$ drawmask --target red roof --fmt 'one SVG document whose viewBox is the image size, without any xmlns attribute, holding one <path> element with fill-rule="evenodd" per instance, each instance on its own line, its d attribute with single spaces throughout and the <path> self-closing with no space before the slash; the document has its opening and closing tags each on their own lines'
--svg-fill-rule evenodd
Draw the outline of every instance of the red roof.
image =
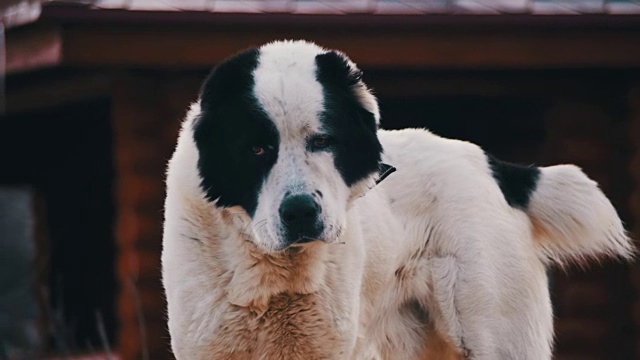
<svg viewBox="0 0 640 360">
<path fill-rule="evenodd" d="M 256 22 L 312 24 L 316 22 L 324 25 L 336 23 L 355 25 L 404 24 L 459 24 L 508 23 L 512 25 L 546 24 L 553 23 L 590 25 L 638 25 L 640 17 L 640 1 L 636 0 L 0 0 L 0 25 L 10 28 L 43 19 L 55 22 L 65 21 L 82 22 L 119 22 L 196 23 L 200 22 L 233 23 L 252 23 Z"/>
<path fill-rule="evenodd" d="M 15 26 L 34 21 L 42 16 L 51 19 L 64 18 L 71 13 L 76 21 L 83 17 L 94 20 L 104 17 L 113 19 L 114 14 L 131 13 L 127 16 L 147 14 L 152 16 L 144 20 L 155 19 L 160 14 L 178 17 L 177 13 L 190 14 L 263 14 L 267 13 L 280 14 L 317 14 L 348 15 L 361 14 L 386 16 L 401 15 L 432 15 L 436 14 L 459 15 L 498 15 L 511 14 L 546 15 L 577 15 L 592 14 L 605 15 L 640 14 L 640 3 L 636 0 L 0 0 L 0 22 L 9 27 Z"/>
<path fill-rule="evenodd" d="M 633 13 L 640 14 L 640 2 L 632 0 L 74 0 L 53 0 L 49 4 L 72 6 L 88 6 L 100 9 L 124 9 L 134 11 L 192 11 L 250 13 L 260 12 L 311 13 L 337 13 L 414 14 L 444 13 L 455 14 L 491 14 L 514 13 L 553 14 L 578 14 L 593 13 L 614 14 Z"/>
</svg>

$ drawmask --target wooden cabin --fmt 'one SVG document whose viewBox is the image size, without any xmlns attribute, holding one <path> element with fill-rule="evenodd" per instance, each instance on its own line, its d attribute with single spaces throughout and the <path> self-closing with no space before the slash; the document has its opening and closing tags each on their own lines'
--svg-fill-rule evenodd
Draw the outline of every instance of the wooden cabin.
<svg viewBox="0 0 640 360">
<path fill-rule="evenodd" d="M 165 167 L 175 141 L 180 121 L 210 68 L 234 52 L 275 39 L 302 38 L 345 51 L 365 72 L 365 81 L 372 86 L 380 101 L 384 128 L 426 127 L 441 135 L 474 141 L 504 160 L 541 165 L 566 162 L 577 163 L 603 187 L 636 239 L 640 239 L 640 3 L 632 0 L 593 1 L 549 0 L 356 0 L 346 1 L 284 0 L 246 1 L 224 0 L 99 0 L 61 1 L 13 0 L 0 3 L 0 19 L 6 33 L 4 113 L 0 116 L 0 188 L 29 188 L 36 261 L 34 286 L 40 306 L 37 318 L 41 344 L 50 355 L 108 350 L 123 359 L 170 359 L 160 272 Z M 551 283 L 557 322 L 557 360 L 640 359 L 640 266 L 605 262 L 586 271 L 574 268 L 552 272 Z"/>
</svg>

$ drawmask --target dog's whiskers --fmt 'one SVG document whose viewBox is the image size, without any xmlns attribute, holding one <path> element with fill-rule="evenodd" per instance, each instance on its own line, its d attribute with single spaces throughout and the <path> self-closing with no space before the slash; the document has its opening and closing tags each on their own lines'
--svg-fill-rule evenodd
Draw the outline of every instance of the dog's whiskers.
<svg viewBox="0 0 640 360">
<path fill-rule="evenodd" d="M 266 226 L 267 224 L 267 219 L 258 222 L 252 229 L 255 235 L 259 238 L 261 238 L 267 240 L 271 240 L 272 238 L 267 230 Z"/>
<path fill-rule="evenodd" d="M 204 230 L 202 227 L 202 225 L 187 217 L 183 216 L 180 218 L 188 224 L 200 230 Z"/>
<path fill-rule="evenodd" d="M 258 234 L 267 224 L 267 220 L 265 219 L 258 222 L 252 227 L 252 231 L 256 234 Z"/>
<path fill-rule="evenodd" d="M 251 222 L 247 222 L 242 229 L 241 228 L 240 234 L 247 237 L 251 237 L 252 234 L 247 233 L 246 231 L 249 226 L 252 225 L 251 230 L 254 233 L 256 233 L 256 228 L 267 221 L 266 219 L 265 219 L 258 222 L 254 225 L 253 226 Z"/>
<path fill-rule="evenodd" d="M 321 241 L 321 239 L 315 238 L 304 236 L 302 236 L 301 239 L 315 241 Z"/>
</svg>

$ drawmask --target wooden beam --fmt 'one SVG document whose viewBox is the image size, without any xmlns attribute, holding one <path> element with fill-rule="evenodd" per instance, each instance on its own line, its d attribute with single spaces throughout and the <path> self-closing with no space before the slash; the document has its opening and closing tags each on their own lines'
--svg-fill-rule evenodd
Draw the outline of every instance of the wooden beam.
<svg viewBox="0 0 640 360">
<path fill-rule="evenodd" d="M 12 74 L 24 72 L 31 70 L 56 66 L 62 62 L 62 40 L 60 28 L 57 26 L 31 25 L 9 31 L 6 36 L 6 66 L 5 70 L 7 74 Z"/>
<path fill-rule="evenodd" d="M 71 103 L 77 102 L 109 96 L 109 90 L 110 80 L 106 74 L 92 73 L 74 74 L 64 73 L 62 74 L 44 74 L 38 78 L 21 85 L 13 86 L 9 83 L 6 99 L 6 109 L 5 114 L 9 114 L 33 111 L 60 106 Z"/>
<path fill-rule="evenodd" d="M 174 76 L 153 72 L 122 71 L 113 77 L 112 116 L 115 161 L 116 237 L 118 245 L 118 275 L 121 286 L 118 302 L 119 327 L 118 352 L 122 360 L 129 360 L 145 358 L 159 360 L 171 358 L 167 340 L 166 315 L 161 279 L 160 264 L 163 214 L 164 186 L 163 182 L 166 163 L 174 148 L 180 124 L 179 119 L 184 116 L 188 103 L 193 101 L 200 82 L 200 78 L 181 75 Z"/>
<path fill-rule="evenodd" d="M 76 25 L 64 28 L 64 60 L 66 64 L 80 66 L 123 66 L 195 68 L 209 67 L 239 50 L 277 39 L 306 39 L 315 41 L 324 46 L 343 50 L 362 66 L 380 68 L 495 68 L 640 67 L 640 32 L 626 29 L 563 30 L 523 29 L 514 28 L 512 32 L 501 29 L 453 29 L 439 31 L 433 28 L 418 28 L 406 29 L 401 27 L 381 29 L 369 28 L 339 28 L 270 26 L 180 27 L 138 26 Z"/>
<path fill-rule="evenodd" d="M 603 87 L 614 87 L 624 85 L 630 75 L 639 71 L 621 70 L 617 71 L 609 69 L 584 71 L 580 70 L 496 71 L 400 71 L 396 70 L 384 71 L 370 71 L 364 67 L 364 79 L 378 97 L 424 98 L 430 96 L 479 96 L 483 97 L 518 96 L 540 97 L 549 98 L 560 97 L 567 94 L 601 94 Z"/>
</svg>

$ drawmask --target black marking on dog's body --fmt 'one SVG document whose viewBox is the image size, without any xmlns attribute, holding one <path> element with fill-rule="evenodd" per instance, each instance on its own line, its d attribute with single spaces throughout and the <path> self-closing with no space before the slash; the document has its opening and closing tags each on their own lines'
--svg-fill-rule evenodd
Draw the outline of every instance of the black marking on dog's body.
<svg viewBox="0 0 640 360">
<path fill-rule="evenodd" d="M 508 204 L 515 208 L 524 209 L 528 206 L 531 196 L 536 188 L 540 173 L 540 169 L 534 166 L 522 166 L 501 161 L 491 156 L 488 156 L 488 162 L 492 172 L 493 176 L 496 180 Z"/>
<path fill-rule="evenodd" d="M 258 66 L 259 50 L 253 49 L 241 53 L 225 61 L 216 67 L 205 81 L 201 91 L 201 112 L 194 126 L 194 139 L 199 152 L 198 169 L 202 178 L 202 187 L 210 201 L 216 201 L 219 206 L 241 206 L 252 216 L 257 206 L 257 200 L 261 185 L 276 161 L 278 152 L 279 136 L 274 124 L 263 111 L 253 93 L 254 86 L 253 71 Z M 251 150 L 255 145 L 268 149 L 264 155 L 253 154 Z"/>
<path fill-rule="evenodd" d="M 361 81 L 361 72 L 352 70 L 344 56 L 334 51 L 316 55 L 316 79 L 323 86 L 324 100 L 324 108 L 321 119 L 324 129 L 332 136 L 328 151 L 333 151 L 336 166 L 346 184 L 350 186 L 357 182 L 378 171 L 381 158 L 382 147 L 376 135 L 377 127 L 374 115 L 364 108 L 354 92 L 354 87 Z"/>
</svg>

